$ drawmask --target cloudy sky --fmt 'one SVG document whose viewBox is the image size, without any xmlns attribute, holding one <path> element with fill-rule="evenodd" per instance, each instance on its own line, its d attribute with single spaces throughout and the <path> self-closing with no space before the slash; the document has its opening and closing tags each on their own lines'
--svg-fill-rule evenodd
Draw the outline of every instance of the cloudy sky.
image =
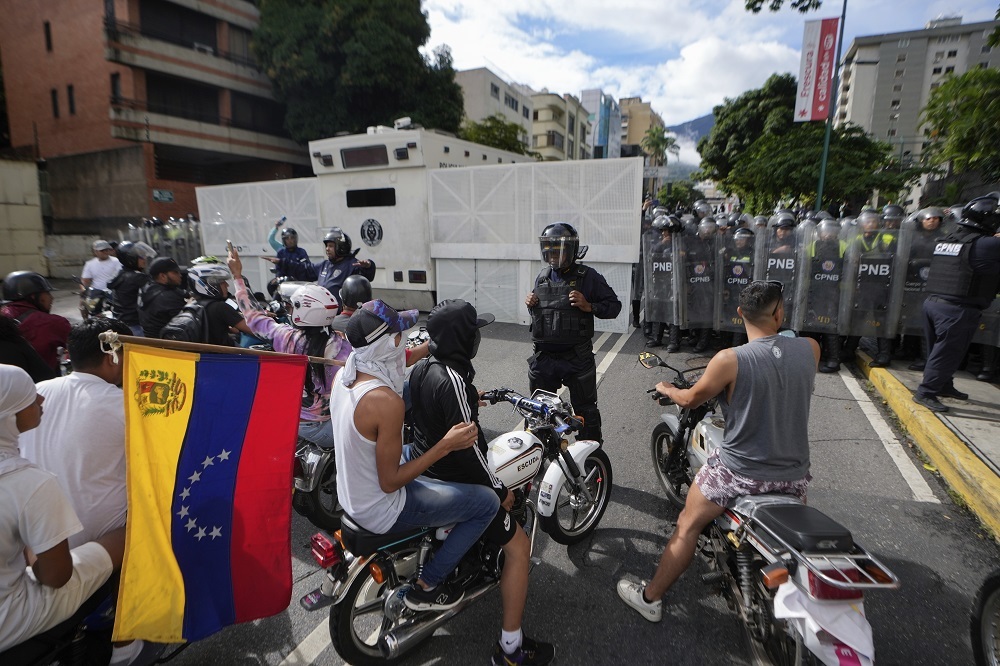
<svg viewBox="0 0 1000 666">
<path fill-rule="evenodd" d="M 821 10 L 804 15 L 786 8 L 777 13 L 763 11 L 756 16 L 745 11 L 743 0 L 633 0 L 622 4 L 601 0 L 423 0 L 432 31 L 428 48 L 446 44 L 451 48 L 457 70 L 486 66 L 507 80 L 525 83 L 533 88 L 577 95 L 585 88 L 600 88 L 616 98 L 638 96 L 651 103 L 669 125 L 682 123 L 708 113 L 725 99 L 761 85 L 772 73 L 791 72 L 797 76 L 804 20 L 839 16 L 842 2 L 826 0 Z M 964 24 L 993 19 L 999 0 L 850 0 L 845 30 L 845 49 L 853 37 L 920 29 L 929 20 L 942 16 L 962 16 Z M 697 163 L 697 157 L 687 146 L 682 161 Z"/>
</svg>

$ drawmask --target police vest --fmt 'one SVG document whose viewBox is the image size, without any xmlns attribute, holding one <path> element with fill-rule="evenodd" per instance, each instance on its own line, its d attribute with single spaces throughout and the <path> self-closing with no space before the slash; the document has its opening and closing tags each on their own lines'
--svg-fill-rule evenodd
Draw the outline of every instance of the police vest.
<svg viewBox="0 0 1000 666">
<path fill-rule="evenodd" d="M 938 240 L 933 251 L 926 291 L 932 294 L 961 298 L 983 299 L 992 300 L 995 296 L 1000 285 L 1000 276 L 985 276 L 977 275 L 971 266 L 970 255 L 973 244 L 983 234 L 962 229 L 954 232 Z"/>
<path fill-rule="evenodd" d="M 553 282 L 549 276 L 550 269 L 545 267 L 539 275 L 534 290 L 539 303 L 531 310 L 532 322 L 532 341 L 536 343 L 540 342 L 573 345 L 592 340 L 594 333 L 594 313 L 586 313 L 569 303 L 570 291 L 579 290 L 587 271 L 586 267 L 577 265 L 570 270 L 562 282 Z"/>
</svg>

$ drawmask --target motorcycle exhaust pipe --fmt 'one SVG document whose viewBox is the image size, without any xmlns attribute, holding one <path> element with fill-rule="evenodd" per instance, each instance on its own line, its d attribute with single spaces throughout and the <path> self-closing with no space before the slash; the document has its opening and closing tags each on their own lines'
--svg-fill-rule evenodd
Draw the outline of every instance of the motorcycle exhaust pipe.
<svg viewBox="0 0 1000 666">
<path fill-rule="evenodd" d="M 380 651 L 386 660 L 394 660 L 409 650 L 430 635 L 439 627 L 459 613 L 468 605 L 486 593 L 497 587 L 499 583 L 491 583 L 471 591 L 467 591 L 465 597 L 453 608 L 435 613 L 426 611 L 417 613 L 409 622 L 386 633 L 379 638 L 378 645 Z"/>
</svg>

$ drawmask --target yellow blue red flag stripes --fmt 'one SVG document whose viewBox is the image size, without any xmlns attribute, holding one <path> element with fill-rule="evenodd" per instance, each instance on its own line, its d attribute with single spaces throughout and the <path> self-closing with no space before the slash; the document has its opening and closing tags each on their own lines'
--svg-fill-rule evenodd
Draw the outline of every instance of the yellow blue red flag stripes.
<svg viewBox="0 0 1000 666">
<path fill-rule="evenodd" d="M 187 353 L 126 344 L 124 372 L 128 498 L 129 506 L 125 555 L 114 630 L 114 640 L 140 638 L 158 642 L 197 641 L 230 624 L 272 615 L 287 608 L 291 593 L 290 522 L 293 461 L 306 359 L 302 357 L 273 357 Z"/>
</svg>

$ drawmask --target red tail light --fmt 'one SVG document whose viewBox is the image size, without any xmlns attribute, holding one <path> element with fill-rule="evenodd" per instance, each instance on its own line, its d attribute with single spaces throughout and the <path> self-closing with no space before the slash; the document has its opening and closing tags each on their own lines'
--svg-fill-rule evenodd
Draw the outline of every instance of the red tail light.
<svg viewBox="0 0 1000 666">
<path fill-rule="evenodd" d="M 859 599 L 863 597 L 863 591 L 859 589 L 844 589 L 825 582 L 809 571 L 808 575 L 810 595 L 815 598 L 826 600 L 844 600 Z M 833 580 L 856 583 L 860 581 L 860 574 L 856 569 L 844 570 L 831 569 L 822 572 Z"/>
<path fill-rule="evenodd" d="M 336 546 L 323 533 L 317 533 L 311 539 L 311 544 L 312 554 L 319 566 L 325 569 L 337 564 L 342 560 Z"/>
</svg>

